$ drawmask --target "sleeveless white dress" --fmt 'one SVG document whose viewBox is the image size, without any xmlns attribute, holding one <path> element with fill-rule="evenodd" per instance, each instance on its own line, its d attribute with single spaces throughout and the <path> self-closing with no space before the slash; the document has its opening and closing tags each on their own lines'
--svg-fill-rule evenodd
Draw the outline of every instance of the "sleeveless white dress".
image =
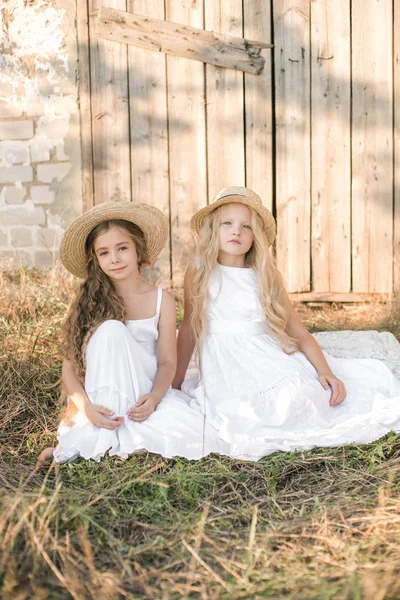
<svg viewBox="0 0 400 600">
<path fill-rule="evenodd" d="M 277 450 L 289 451 L 317 446 L 335 446 L 352 443 L 367 443 L 377 439 L 391 430 L 400 431 L 400 345 L 392 334 L 373 331 L 324 333 L 315 334 L 332 370 L 345 384 L 348 396 L 341 405 L 334 407 L 329 406 L 330 390 L 324 390 L 317 378 L 317 371 L 301 352 L 285 355 L 276 339 L 268 332 L 260 301 L 258 280 L 253 269 L 219 266 L 211 274 L 208 309 L 208 329 L 201 347 L 201 380 L 187 380 L 181 389 L 192 396 L 192 407 L 203 412 L 208 423 L 217 429 L 221 440 L 229 444 L 229 456 L 251 460 L 256 460 Z"/>
<path fill-rule="evenodd" d="M 124 323 L 114 320 L 105 321 L 95 332 L 87 344 L 85 390 L 91 402 L 109 408 L 118 416 L 125 417 L 124 424 L 115 430 L 100 428 L 89 422 L 81 413 L 77 413 L 72 424 L 61 423 L 58 432 L 58 445 L 54 452 L 54 460 L 61 463 L 79 456 L 98 461 L 106 452 L 124 458 L 137 451 L 145 450 L 168 457 L 183 456 L 189 459 L 197 459 L 211 452 L 227 453 L 227 445 L 218 437 L 213 429 L 205 426 L 203 416 L 196 410 L 189 407 L 186 396 L 181 392 L 170 388 L 153 413 L 144 422 L 134 422 L 126 416 L 128 409 L 133 407 L 140 396 L 151 391 L 157 370 L 156 344 L 158 337 L 158 323 L 162 298 L 162 289 L 158 287 L 156 314 L 149 319 L 129 320 Z"/>
</svg>

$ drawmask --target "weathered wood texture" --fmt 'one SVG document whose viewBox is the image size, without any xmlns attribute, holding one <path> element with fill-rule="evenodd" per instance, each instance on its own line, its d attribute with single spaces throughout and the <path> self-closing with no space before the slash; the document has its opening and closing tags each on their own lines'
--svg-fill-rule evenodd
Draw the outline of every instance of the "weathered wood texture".
<svg viewBox="0 0 400 600">
<path fill-rule="evenodd" d="M 94 32 L 95 19 L 91 18 L 90 23 L 90 58 L 91 80 L 94 180 L 94 195 L 96 204 L 113 199 L 131 199 L 130 143 L 129 138 L 128 74 L 127 65 L 127 47 L 98 38 Z M 89 14 L 101 8 L 102 0 L 89 0 Z M 115 8 L 126 9 L 126 0 L 108 0 L 108 4 L 112 4 Z"/>
<path fill-rule="evenodd" d="M 353 264 L 353 290 L 357 292 L 374 292 L 392 289 L 393 233 L 393 167 L 392 40 L 392 0 L 372 0 L 366 3 L 361 0 L 352 0 L 352 80 L 353 102 L 352 137 L 352 242 Z"/>
<path fill-rule="evenodd" d="M 186 266 L 193 253 L 193 242 L 191 238 L 189 223 L 193 213 L 204 205 L 207 195 L 207 170 L 206 166 L 204 65 L 197 61 L 171 56 L 167 56 L 169 132 L 170 182 L 171 208 L 171 228 L 172 242 L 171 253 L 173 269 L 173 286 L 178 287 L 183 286 L 183 277 Z M 166 19 L 199 28 L 203 28 L 203 0 L 167 0 L 166 5 Z"/>
<path fill-rule="evenodd" d="M 400 25 L 400 0 L 274 0 L 111 0 L 88 0 L 79 6 L 78 20 L 83 168 L 84 207 L 115 197 L 155 204 L 169 217 L 172 237 L 150 276 L 166 285 L 180 286 L 185 264 L 192 250 L 189 232 L 189 217 L 226 185 L 246 185 L 258 192 L 277 217 L 278 237 L 275 252 L 289 292 L 298 293 L 297 298 L 327 301 L 366 300 L 365 294 L 389 294 L 400 287 L 400 44 L 398 32 Z M 266 66 L 259 76 L 100 38 L 93 31 L 99 9 L 111 8 L 177 24 L 180 31 L 209 30 L 205 35 L 257 39 L 265 46 L 274 43 L 274 49 L 259 49 Z"/>
<path fill-rule="evenodd" d="M 89 21 L 88 6 L 86 2 L 77 2 L 77 31 L 79 70 L 79 93 L 80 115 L 81 141 L 82 171 L 82 189 L 83 209 L 88 210 L 93 206 L 94 198 L 94 189 L 93 174 L 94 176 L 93 161 L 92 126 L 91 93 L 90 68 L 89 37 Z"/>
<path fill-rule="evenodd" d="M 223 67 L 245 71 L 255 74 L 259 73 L 264 69 L 265 60 L 260 54 L 260 49 L 268 47 L 266 43 L 221 34 L 168 21 L 164 21 L 137 14 L 133 14 L 109 8 L 102 8 L 99 12 L 96 25 L 96 34 L 106 39 L 126 44 L 130 44 L 158 52 L 180 56 Z M 180 6 L 175 2 L 177 10 L 184 9 L 184 5 Z"/>
<path fill-rule="evenodd" d="M 310 291 L 310 34 L 310 4 L 308 0 L 277 0 L 273 3 L 274 13 L 275 47 L 276 155 L 276 206 L 278 223 L 276 248 L 278 265 L 282 272 L 285 283 L 290 291 Z"/>
<path fill-rule="evenodd" d="M 130 114 L 130 141 L 132 196 L 133 201 L 146 203 L 158 207 L 166 216 L 170 213 L 169 181 L 168 132 L 166 57 L 161 53 L 151 53 L 141 48 L 128 45 L 129 104 Z M 164 250 L 151 270 L 153 280 L 168 285 L 171 275 L 170 238 Z M 128 10 L 134 12 L 144 12 L 152 17 L 164 18 L 164 0 L 128 0 Z"/>
<path fill-rule="evenodd" d="M 207 141 L 208 171 L 208 197 L 210 202 L 221 188 L 232 185 L 245 185 L 244 118 L 243 73 L 206 64 Z M 242 31 L 242 5 L 241 0 L 216 0 L 212 2 L 208 0 L 205 5 L 205 27 L 216 31 L 240 35 Z"/>
<path fill-rule="evenodd" d="M 256 77 L 245 74 L 244 90 L 245 126 L 245 177 L 246 185 L 260 195 L 266 207 L 271 210 L 273 206 L 273 163 L 272 140 L 273 131 L 272 112 L 272 53 L 266 49 L 265 54 L 266 65 L 262 73 Z M 262 0 L 245 0 L 243 6 L 244 37 L 268 41 L 271 41 L 271 15 L 270 4 Z"/>
<path fill-rule="evenodd" d="M 394 0 L 394 13 L 393 36 L 394 52 L 393 56 L 394 66 L 394 141 L 394 209 L 394 267 L 393 271 L 394 279 L 394 290 L 400 295 L 400 36 L 397 34 L 400 30 L 400 0 Z"/>
<path fill-rule="evenodd" d="M 350 72 L 350 0 L 314 0 L 311 4 L 311 73 L 312 81 L 311 92 L 312 194 L 312 284 L 315 291 L 349 292 L 351 287 L 351 202 L 350 109 L 351 83 Z"/>
</svg>

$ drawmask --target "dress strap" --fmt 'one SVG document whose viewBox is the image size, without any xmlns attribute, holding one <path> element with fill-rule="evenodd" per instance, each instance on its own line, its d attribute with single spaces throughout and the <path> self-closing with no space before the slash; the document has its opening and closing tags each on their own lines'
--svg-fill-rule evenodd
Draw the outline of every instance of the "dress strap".
<svg viewBox="0 0 400 600">
<path fill-rule="evenodd" d="M 158 287 L 157 301 L 156 310 L 156 318 L 157 322 L 158 322 L 160 314 L 160 310 L 161 306 L 163 289 L 162 287 Z"/>
</svg>

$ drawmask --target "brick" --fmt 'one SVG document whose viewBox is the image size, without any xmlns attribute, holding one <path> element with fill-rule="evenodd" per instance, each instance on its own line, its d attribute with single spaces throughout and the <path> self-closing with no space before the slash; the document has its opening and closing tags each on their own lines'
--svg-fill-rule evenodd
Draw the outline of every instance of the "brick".
<svg viewBox="0 0 400 600">
<path fill-rule="evenodd" d="M 0 139 L 5 140 L 15 140 L 28 139 L 32 138 L 34 134 L 33 121 L 28 120 L 26 121 L 10 121 L 0 122 Z"/>
<path fill-rule="evenodd" d="M 66 176 L 69 172 L 71 168 L 71 163 L 56 163 L 54 164 L 38 165 L 37 172 L 37 177 L 40 182 L 49 183 L 53 181 L 53 180 L 62 181 Z M 1 183 L 1 177 L 0 180 Z"/>
<path fill-rule="evenodd" d="M 0 97 L 4 98 L 8 98 L 12 96 L 13 96 L 14 92 L 13 86 L 10 84 L 3 81 L 0 81 Z"/>
<path fill-rule="evenodd" d="M 28 116 L 40 116 L 44 114 L 44 104 L 37 99 L 31 99 L 26 102 L 26 112 Z"/>
<path fill-rule="evenodd" d="M 70 157 L 65 153 L 64 148 L 64 143 L 63 141 L 61 142 L 56 144 L 56 149 L 57 159 L 60 161 L 68 161 Z"/>
<path fill-rule="evenodd" d="M 34 206 L 32 202 L 28 200 L 23 205 L 7 206 L 6 207 L 2 206 L 0 210 L 0 222 L 4 225 L 8 224 L 11 225 L 43 225 L 45 222 L 45 213 L 42 207 Z"/>
<path fill-rule="evenodd" d="M 52 204 L 55 198 L 55 193 L 51 190 L 49 186 L 44 185 L 42 186 L 32 186 L 30 190 L 31 199 L 34 204 Z"/>
<path fill-rule="evenodd" d="M 47 250 L 43 250 L 41 251 L 36 251 L 34 254 L 34 265 L 44 267 L 50 267 L 54 266 L 59 252 Z"/>
<path fill-rule="evenodd" d="M 45 97 L 51 97 L 55 92 L 55 88 L 54 84 L 49 80 L 49 76 L 47 71 L 42 71 L 36 70 L 37 84 L 37 90 L 39 94 Z"/>
<path fill-rule="evenodd" d="M 55 114 L 60 115 L 64 115 L 65 113 L 72 114 L 77 111 L 77 107 L 76 100 L 70 96 L 60 96 L 53 99 L 53 105 Z"/>
<path fill-rule="evenodd" d="M 21 103 L 13 103 L 2 100 L 0 100 L 0 118 L 13 118 L 22 116 L 23 112 L 23 108 Z"/>
<path fill-rule="evenodd" d="M 53 214 L 49 211 L 47 215 L 47 221 L 48 225 L 53 226 L 57 226 L 61 224 L 62 220 L 62 219 L 61 215 L 57 214 Z"/>
<path fill-rule="evenodd" d="M 45 140 L 39 140 L 34 142 L 30 144 L 31 158 L 32 162 L 45 162 L 50 160 L 50 149 L 51 145 Z"/>
<path fill-rule="evenodd" d="M 2 230 L 0 230 L 0 246 L 3 247 L 7 246 L 8 242 L 8 240 L 7 233 Z"/>
<path fill-rule="evenodd" d="M 17 227 L 11 229 L 11 242 L 12 246 L 17 248 L 31 246 L 32 244 L 32 233 L 30 228 L 26 227 Z"/>
<path fill-rule="evenodd" d="M 0 159 L 7 165 L 26 163 L 30 163 L 30 159 L 29 148 L 26 142 L 17 142 L 8 141 L 4 142 L 0 142 Z"/>
<path fill-rule="evenodd" d="M 38 134 L 44 135 L 50 139 L 58 139 L 63 138 L 67 135 L 69 127 L 69 121 L 65 119 L 54 119 L 53 121 L 46 123 L 39 123 L 38 130 Z"/>
<path fill-rule="evenodd" d="M 31 166 L 11 166 L 7 167 L 0 167 L 0 183 L 14 183 L 19 181 L 24 182 L 28 182 L 33 180 L 33 171 Z"/>
<path fill-rule="evenodd" d="M 4 199 L 7 204 L 23 204 L 26 194 L 26 187 L 22 186 L 21 187 L 11 186 L 6 186 L 3 190 L 2 195 Z"/>
<path fill-rule="evenodd" d="M 40 228 L 37 231 L 36 240 L 37 246 L 43 246 L 47 248 L 56 248 L 59 246 L 63 232 L 62 228 Z"/>
</svg>

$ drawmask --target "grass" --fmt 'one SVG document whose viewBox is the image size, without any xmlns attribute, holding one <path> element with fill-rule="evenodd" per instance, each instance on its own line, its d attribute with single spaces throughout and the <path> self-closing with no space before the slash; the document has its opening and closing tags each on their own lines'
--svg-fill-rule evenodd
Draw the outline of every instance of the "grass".
<svg viewBox="0 0 400 600">
<path fill-rule="evenodd" d="M 41 471 L 35 469 L 36 456 L 43 447 L 54 442 L 59 409 L 56 383 L 60 374 L 59 338 L 61 321 L 73 291 L 73 281 L 56 267 L 49 272 L 23 268 L 0 274 L 0 597 L 6 600 L 155 598 L 242 599 L 396 599 L 400 598 L 400 437 L 392 434 L 372 444 L 294 453 L 277 453 L 253 464 L 214 455 L 196 462 L 144 454 L 135 455 L 125 462 L 108 457 L 99 464 L 80 460 L 63 466 L 53 465 Z M 312 330 L 343 328 L 386 328 L 400 335 L 400 307 L 378 304 L 372 307 L 323 306 L 316 308 L 299 307 L 303 319 Z"/>
</svg>

